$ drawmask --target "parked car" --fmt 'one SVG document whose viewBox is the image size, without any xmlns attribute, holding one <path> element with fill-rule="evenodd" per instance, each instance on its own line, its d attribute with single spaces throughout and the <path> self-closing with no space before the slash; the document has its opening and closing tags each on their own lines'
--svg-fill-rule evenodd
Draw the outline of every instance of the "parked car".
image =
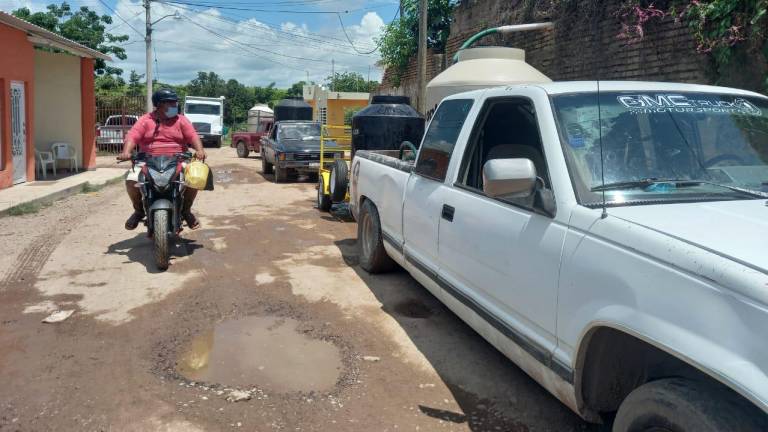
<svg viewBox="0 0 768 432">
<path fill-rule="evenodd" d="M 303 121 L 279 121 L 274 124 L 269 136 L 262 138 L 261 151 L 262 171 L 266 174 L 274 173 L 275 182 L 282 182 L 287 180 L 290 175 L 301 173 L 308 174 L 312 180 L 317 181 L 317 175 L 320 164 L 320 146 L 321 126 L 319 122 Z M 338 154 L 330 153 L 326 150 L 324 159 L 328 165 L 332 164 L 335 157 L 342 157 L 343 150 L 339 150 Z M 335 146 L 330 144 L 331 149 Z"/>
<path fill-rule="evenodd" d="M 230 146 L 236 149 L 238 157 L 247 158 L 250 152 L 261 153 L 261 138 L 268 136 L 274 124 L 274 118 L 261 118 L 255 132 L 233 132 Z"/>
<path fill-rule="evenodd" d="M 121 151 L 125 135 L 137 121 L 140 116 L 134 115 L 114 115 L 107 118 L 103 125 L 97 126 L 96 141 L 98 150 L 107 151 Z"/>
<path fill-rule="evenodd" d="M 600 422 L 615 416 L 614 432 L 657 430 L 703 432 L 768 430 L 768 345 L 764 341 L 768 320 L 768 188 L 768 97 L 730 88 L 667 83 L 585 82 L 510 86 L 457 94 L 442 100 L 430 123 L 414 163 L 401 160 L 386 152 L 358 151 L 351 166 L 350 207 L 357 221 L 361 267 L 370 272 L 381 272 L 399 264 L 468 324 L 562 402 L 589 422 Z"/>
</svg>

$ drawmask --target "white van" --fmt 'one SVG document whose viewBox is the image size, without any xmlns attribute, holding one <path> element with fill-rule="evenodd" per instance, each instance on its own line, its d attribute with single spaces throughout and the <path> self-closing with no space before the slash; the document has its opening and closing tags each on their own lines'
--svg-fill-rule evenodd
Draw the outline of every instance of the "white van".
<svg viewBox="0 0 768 432">
<path fill-rule="evenodd" d="M 220 148 L 223 134 L 224 114 L 224 96 L 216 98 L 193 96 L 186 96 L 184 102 L 183 113 L 192 123 L 195 129 L 198 133 L 204 145 L 213 145 Z"/>
</svg>

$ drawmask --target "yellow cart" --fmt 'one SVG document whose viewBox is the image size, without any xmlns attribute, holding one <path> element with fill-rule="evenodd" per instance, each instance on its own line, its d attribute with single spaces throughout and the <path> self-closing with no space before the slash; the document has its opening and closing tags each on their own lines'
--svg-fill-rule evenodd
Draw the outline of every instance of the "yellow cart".
<svg viewBox="0 0 768 432">
<path fill-rule="evenodd" d="M 318 178 L 317 207 L 320 211 L 329 211 L 334 203 L 348 202 L 349 198 L 348 187 L 349 172 L 351 160 L 351 126 L 322 125 L 321 132 L 320 156 Z"/>
</svg>

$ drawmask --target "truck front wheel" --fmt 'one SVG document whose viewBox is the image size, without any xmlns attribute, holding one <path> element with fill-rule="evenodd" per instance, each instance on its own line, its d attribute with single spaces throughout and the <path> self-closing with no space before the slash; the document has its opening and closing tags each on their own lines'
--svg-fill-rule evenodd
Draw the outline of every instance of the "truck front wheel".
<svg viewBox="0 0 768 432">
<path fill-rule="evenodd" d="M 267 162 L 266 157 L 262 154 L 261 158 L 262 168 L 262 173 L 265 174 L 272 174 L 273 172 L 273 164 Z"/>
<path fill-rule="evenodd" d="M 380 273 L 388 271 L 394 268 L 395 264 L 393 260 L 388 256 L 383 243 L 383 239 L 378 211 L 375 205 L 369 200 L 365 200 L 361 207 L 358 225 L 358 237 L 357 242 L 358 246 L 360 266 L 369 273 Z"/>
<path fill-rule="evenodd" d="M 729 390 L 716 385 L 689 379 L 674 378 L 655 381 L 643 385 L 631 392 L 620 406 L 613 425 L 613 432 L 644 432 L 649 431 L 690 432 L 706 432 L 729 431 L 754 432 L 767 430 L 765 415 L 750 405 L 738 395 Z"/>
</svg>

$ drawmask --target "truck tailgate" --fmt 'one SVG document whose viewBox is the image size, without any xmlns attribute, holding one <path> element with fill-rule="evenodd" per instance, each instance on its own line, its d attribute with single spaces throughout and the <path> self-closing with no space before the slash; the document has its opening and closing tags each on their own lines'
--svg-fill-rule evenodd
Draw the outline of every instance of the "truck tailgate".
<svg viewBox="0 0 768 432">
<path fill-rule="evenodd" d="M 404 192 L 413 167 L 412 163 L 406 162 L 387 155 L 382 152 L 364 151 L 357 151 L 352 164 L 352 180 L 350 190 L 350 205 L 353 215 L 357 218 L 362 198 L 373 201 L 378 210 L 383 232 L 392 237 L 392 240 L 401 246 L 403 239 L 402 216 Z"/>
</svg>

